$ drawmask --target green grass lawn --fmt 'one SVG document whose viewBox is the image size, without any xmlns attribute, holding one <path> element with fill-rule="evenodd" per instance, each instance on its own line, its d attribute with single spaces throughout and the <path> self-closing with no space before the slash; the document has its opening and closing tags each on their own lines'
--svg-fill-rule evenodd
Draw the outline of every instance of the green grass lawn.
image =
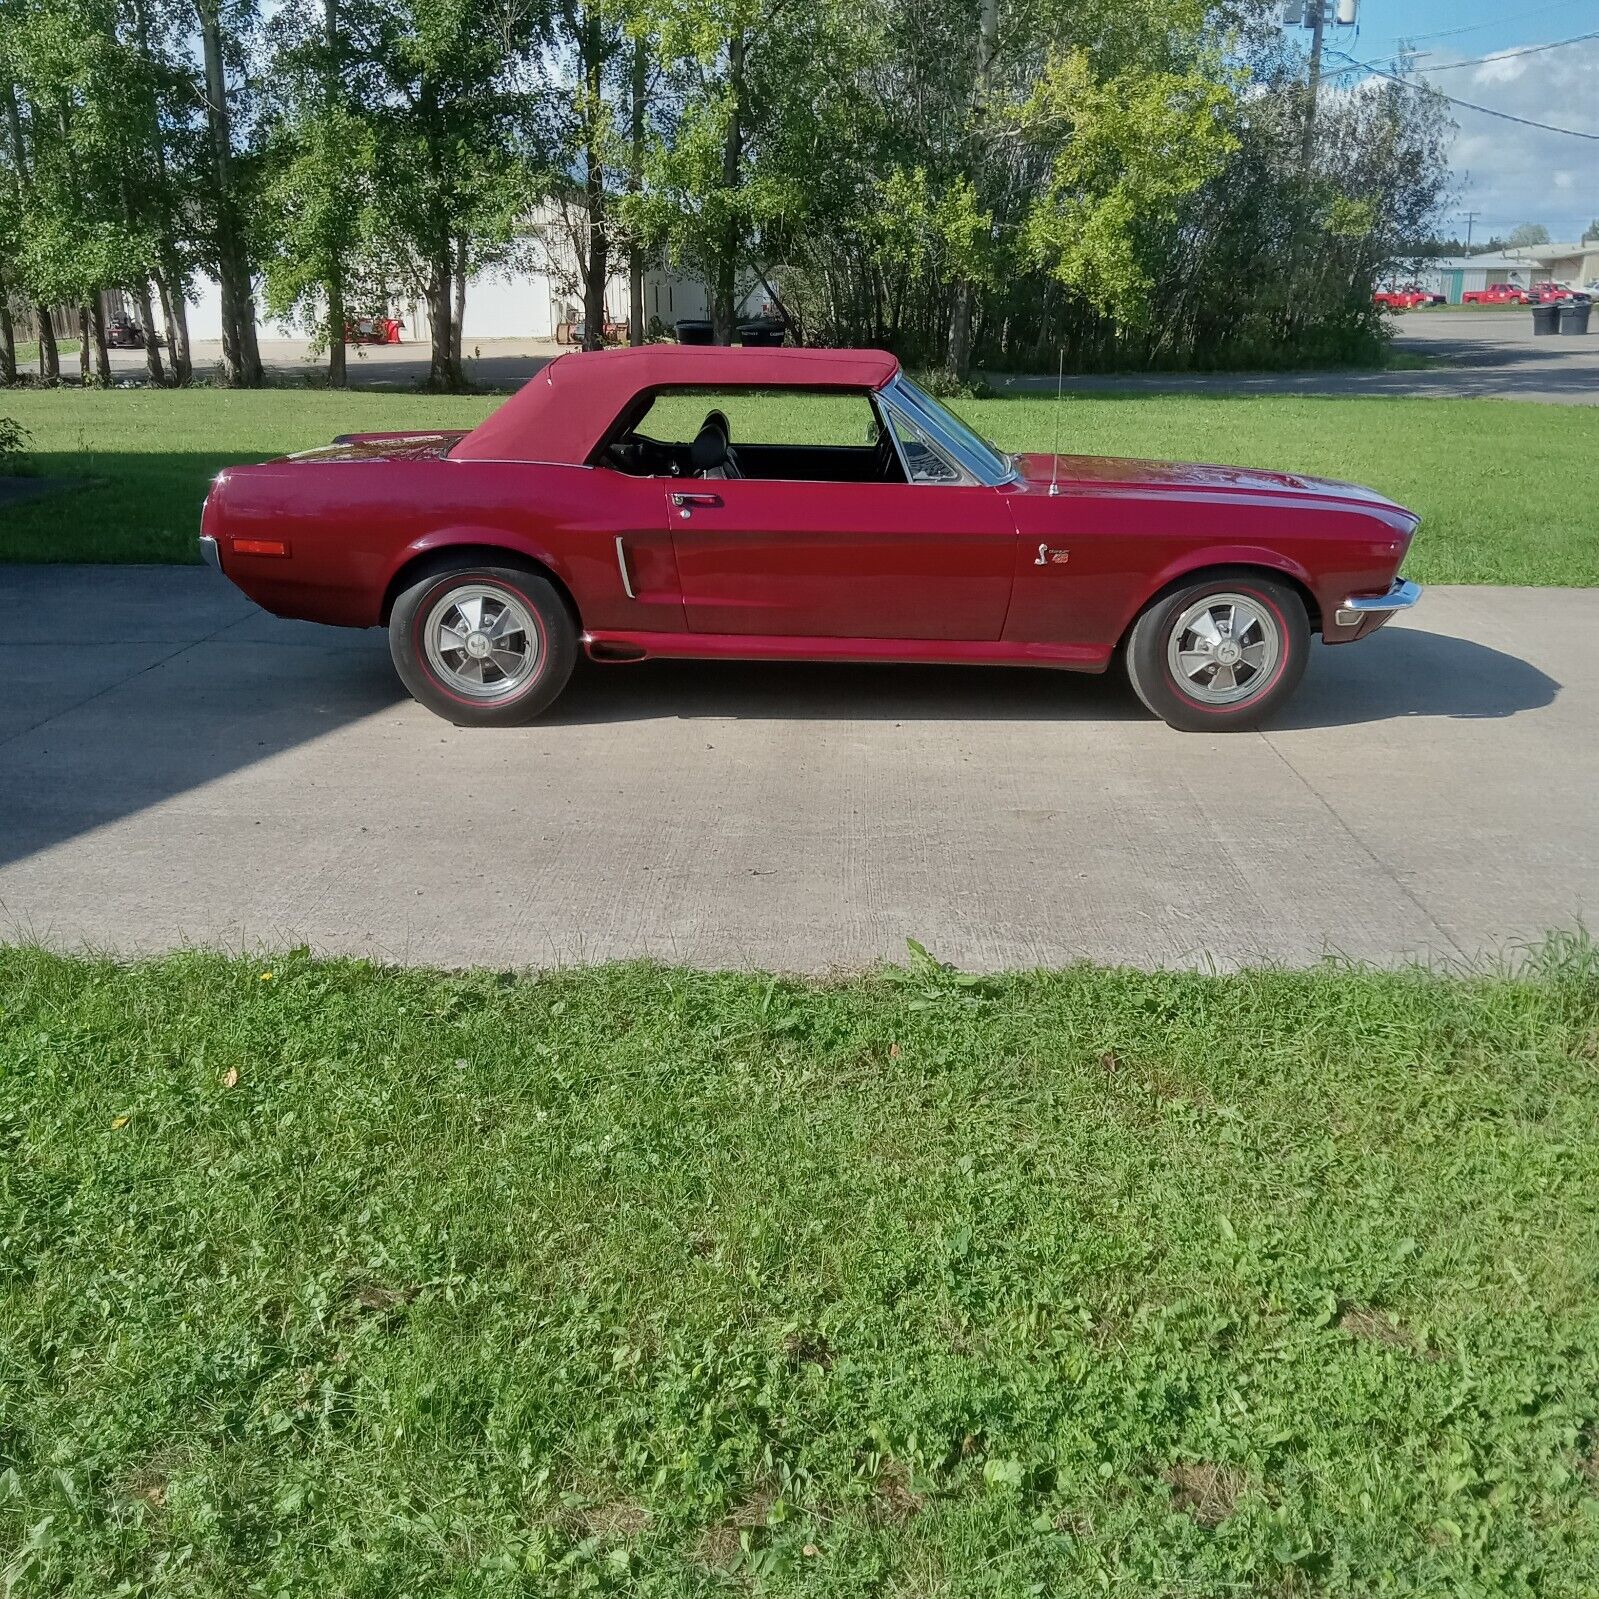
<svg viewBox="0 0 1599 1599">
<path fill-rule="evenodd" d="M 1330 475 L 1365 482 L 1417 509 L 1426 518 L 1408 570 L 1421 581 L 1599 585 L 1599 415 L 1589 409 L 1485 400 L 1230 398 L 1185 395 L 1095 396 L 1068 399 L 1060 421 L 1063 451 L 1219 461 Z M 499 398 L 293 391 L 86 392 L 64 389 L 13 392 L 0 407 L 31 430 L 38 470 L 92 480 L 70 494 L 0 511 L 0 560 L 192 561 L 200 505 L 209 480 L 221 466 L 323 443 L 341 431 L 473 426 Z M 1043 397 L 961 402 L 955 407 L 1006 449 L 1049 450 L 1055 429 L 1054 400 Z"/>
<path fill-rule="evenodd" d="M 267 962 L 189 954 L 135 967 L 0 948 L 0 1590 L 13 1595 L 418 1595 L 1127 1596 L 1584 1596 L 1599 1565 L 1599 956 L 1580 941 L 1549 950 L 1519 979 L 1337 969 L 1213 977 L 1078 969 L 969 982 L 930 964 L 826 984 L 631 966 L 534 977 L 392 971 L 291 955 Z"/>
</svg>

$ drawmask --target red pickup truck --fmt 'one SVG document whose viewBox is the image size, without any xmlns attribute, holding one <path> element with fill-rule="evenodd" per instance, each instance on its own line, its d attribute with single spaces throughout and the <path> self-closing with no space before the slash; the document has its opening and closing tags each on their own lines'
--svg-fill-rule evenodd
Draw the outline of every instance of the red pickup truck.
<svg viewBox="0 0 1599 1599">
<path fill-rule="evenodd" d="M 1504 283 L 1494 283 L 1481 290 L 1468 291 L 1462 294 L 1461 303 L 1467 305 L 1525 305 L 1530 303 L 1530 294 L 1519 285 Z"/>
<path fill-rule="evenodd" d="M 1531 296 L 1533 303 L 1543 305 L 1569 303 L 1586 303 L 1592 298 L 1586 291 L 1575 289 L 1569 283 L 1550 281 L 1543 281 L 1533 285 Z"/>
<path fill-rule="evenodd" d="M 1418 285 L 1412 283 L 1399 288 L 1382 289 L 1375 292 L 1373 298 L 1375 304 L 1394 310 L 1410 310 L 1422 306 L 1447 303 L 1445 297 L 1423 289 Z"/>
</svg>

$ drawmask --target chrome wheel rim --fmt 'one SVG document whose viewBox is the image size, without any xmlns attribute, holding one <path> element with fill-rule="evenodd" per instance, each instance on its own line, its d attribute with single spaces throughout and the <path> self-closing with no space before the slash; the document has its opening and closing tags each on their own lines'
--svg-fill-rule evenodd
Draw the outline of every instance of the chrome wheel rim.
<svg viewBox="0 0 1599 1599">
<path fill-rule="evenodd" d="M 465 584 L 448 590 L 431 605 L 423 625 L 423 641 L 429 665 L 451 692 L 479 701 L 495 701 L 511 697 L 526 685 L 539 666 L 540 632 L 530 609 L 522 599 L 502 588 L 484 584 Z"/>
<path fill-rule="evenodd" d="M 1273 680 L 1282 652 L 1282 630 L 1265 604 L 1235 592 L 1210 595 L 1184 610 L 1170 632 L 1167 655 L 1172 678 L 1184 694 L 1206 705 L 1231 705 L 1249 700 Z"/>
</svg>

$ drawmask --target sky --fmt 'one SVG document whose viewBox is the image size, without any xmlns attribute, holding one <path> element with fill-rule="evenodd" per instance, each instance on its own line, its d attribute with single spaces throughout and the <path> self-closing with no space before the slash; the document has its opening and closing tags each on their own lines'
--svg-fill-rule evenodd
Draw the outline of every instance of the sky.
<svg viewBox="0 0 1599 1599">
<path fill-rule="evenodd" d="M 1327 31 L 1327 47 L 1366 62 L 1390 65 L 1404 43 L 1415 47 L 1417 72 L 1445 94 L 1532 120 L 1599 135 L 1599 37 L 1522 57 L 1502 53 L 1599 33 L 1598 0 L 1360 0 L 1358 26 Z M 1467 211 L 1478 212 L 1473 231 L 1476 242 L 1507 233 L 1520 222 L 1543 223 L 1557 242 L 1576 238 L 1599 216 L 1599 140 L 1567 137 L 1507 122 L 1456 106 L 1449 111 L 1459 127 L 1451 156 L 1454 196 L 1444 217 L 1442 232 L 1465 238 Z M 1328 56 L 1328 67 L 1345 65 L 1340 57 Z"/>
</svg>

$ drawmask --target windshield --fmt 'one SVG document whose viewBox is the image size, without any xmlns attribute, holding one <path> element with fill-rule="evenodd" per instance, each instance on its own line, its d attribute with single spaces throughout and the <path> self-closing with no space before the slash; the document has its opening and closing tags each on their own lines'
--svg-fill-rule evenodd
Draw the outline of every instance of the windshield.
<svg viewBox="0 0 1599 1599">
<path fill-rule="evenodd" d="M 889 386 L 886 392 L 909 416 L 927 430 L 937 442 L 943 443 L 966 468 L 983 481 L 993 484 L 1005 482 L 1015 474 L 1012 461 L 901 373 Z"/>
</svg>

